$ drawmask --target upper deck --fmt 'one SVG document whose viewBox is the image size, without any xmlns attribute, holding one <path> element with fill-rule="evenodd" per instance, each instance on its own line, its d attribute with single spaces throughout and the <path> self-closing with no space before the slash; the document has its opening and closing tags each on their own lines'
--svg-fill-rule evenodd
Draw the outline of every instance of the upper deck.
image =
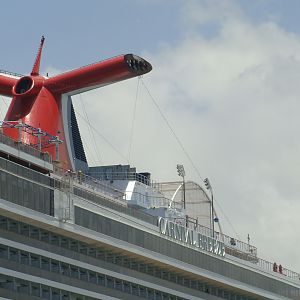
<svg viewBox="0 0 300 300">
<path fill-rule="evenodd" d="M 174 272 L 185 278 L 189 278 L 190 286 L 198 275 L 206 282 L 213 292 L 216 286 L 233 290 L 238 294 L 243 290 L 249 294 L 249 299 L 255 295 L 260 295 L 261 299 L 276 299 L 273 293 L 294 299 L 300 299 L 300 274 L 284 268 L 279 272 L 274 272 L 273 263 L 258 257 L 256 247 L 235 239 L 220 232 L 212 232 L 210 228 L 195 223 L 193 218 L 187 220 L 185 234 L 196 236 L 197 234 L 209 238 L 213 236 L 215 240 L 224 243 L 225 249 L 225 256 L 220 256 L 199 247 L 194 243 L 188 243 L 186 239 L 176 238 L 175 229 L 162 233 L 158 226 L 158 217 L 149 213 L 146 209 L 138 208 L 127 203 L 124 191 L 117 189 L 105 180 L 98 179 L 84 174 L 63 170 L 51 162 L 47 155 L 27 145 L 17 143 L 0 134 L 0 178 L 0 214 L 4 217 L 14 220 L 22 220 L 22 224 L 28 224 L 32 230 L 38 230 L 41 237 L 45 231 L 58 235 L 60 239 L 68 239 L 81 241 L 83 246 L 89 249 L 90 245 L 107 253 L 112 253 L 116 261 L 130 259 L 132 263 L 142 269 L 142 265 L 150 265 L 159 271 L 159 275 L 166 271 L 171 279 Z M 154 195 L 151 203 L 163 205 L 167 203 L 167 199 L 155 199 Z M 129 179 L 137 179 L 139 175 L 131 174 Z M 140 184 L 150 185 L 148 181 Z"/>
</svg>

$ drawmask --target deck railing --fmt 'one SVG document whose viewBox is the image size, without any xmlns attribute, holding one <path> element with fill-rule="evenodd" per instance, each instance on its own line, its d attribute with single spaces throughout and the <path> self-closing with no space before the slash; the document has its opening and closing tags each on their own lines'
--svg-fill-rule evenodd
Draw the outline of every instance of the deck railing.
<svg viewBox="0 0 300 300">
<path fill-rule="evenodd" d="M 29 145 L 19 142 L 16 141 L 7 136 L 0 132 L 0 143 L 2 143 L 13 148 L 26 153 L 33 156 L 38 158 L 41 159 L 46 162 L 51 163 L 51 157 L 49 154 L 49 153 L 39 151 L 38 149 L 34 148 Z"/>
</svg>

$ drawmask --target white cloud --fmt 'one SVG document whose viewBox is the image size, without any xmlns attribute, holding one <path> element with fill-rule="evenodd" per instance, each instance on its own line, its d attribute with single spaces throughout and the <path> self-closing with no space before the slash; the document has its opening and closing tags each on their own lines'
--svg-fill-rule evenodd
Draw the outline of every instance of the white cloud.
<svg viewBox="0 0 300 300">
<path fill-rule="evenodd" d="M 299 183 L 300 167 L 300 143 L 299 136 L 300 120 L 297 113 L 300 109 L 298 76 L 300 69 L 300 37 L 285 31 L 273 22 L 268 22 L 257 25 L 249 22 L 239 7 L 228 1 L 206 1 L 205 5 L 190 1 L 182 12 L 186 20 L 187 34 L 184 40 L 174 45 L 165 44 L 157 53 L 143 53 L 155 67 L 152 73 L 145 76 L 144 80 L 186 148 L 203 177 L 208 176 L 213 184 L 217 200 L 241 237 L 245 240 L 248 232 L 254 245 L 258 246 L 260 255 L 269 260 L 274 260 L 299 271 L 298 250 L 300 245 L 297 237 L 300 233 L 297 225 L 300 189 Z M 184 163 L 189 178 L 200 181 L 142 86 L 138 103 L 131 157 L 138 170 L 150 170 L 155 177 L 163 180 L 176 179 L 176 163 Z M 130 80 L 82 96 L 92 123 L 128 158 L 130 132 L 137 80 Z M 100 150 L 104 164 L 125 162 L 99 139 Z M 201 26 L 216 23 L 219 29 L 208 37 L 202 34 Z M 221 221 L 227 232 L 233 233 L 221 214 Z"/>
</svg>

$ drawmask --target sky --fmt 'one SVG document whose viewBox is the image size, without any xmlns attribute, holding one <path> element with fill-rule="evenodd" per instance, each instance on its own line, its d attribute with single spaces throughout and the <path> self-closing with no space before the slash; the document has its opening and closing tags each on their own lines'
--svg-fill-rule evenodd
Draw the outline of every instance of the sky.
<svg viewBox="0 0 300 300">
<path fill-rule="evenodd" d="M 88 159 L 90 165 L 131 164 L 139 171 L 149 171 L 154 179 L 160 181 L 179 180 L 176 170 L 176 164 L 184 164 L 187 179 L 203 184 L 203 179 L 208 177 L 213 187 L 217 210 L 224 232 L 245 242 L 249 233 L 251 243 L 257 247 L 259 257 L 280 264 L 287 268 L 300 272 L 299 252 L 300 248 L 298 216 L 300 209 L 300 134 L 300 86 L 299 82 L 300 66 L 300 2 L 296 0 L 227 0 L 164 0 L 56 1 L 30 1 L 22 2 L 13 0 L 2 4 L 0 14 L 1 41 L 0 54 L 0 68 L 22 74 L 30 74 L 41 35 L 45 35 L 46 39 L 40 73 L 52 75 L 125 53 L 133 53 L 143 57 L 152 64 L 153 70 L 141 79 L 133 79 L 76 96 L 73 100 Z M 4 117 L 9 100 L 0 96 L 0 117 Z M 96 130 L 91 133 L 88 122 Z"/>
</svg>

